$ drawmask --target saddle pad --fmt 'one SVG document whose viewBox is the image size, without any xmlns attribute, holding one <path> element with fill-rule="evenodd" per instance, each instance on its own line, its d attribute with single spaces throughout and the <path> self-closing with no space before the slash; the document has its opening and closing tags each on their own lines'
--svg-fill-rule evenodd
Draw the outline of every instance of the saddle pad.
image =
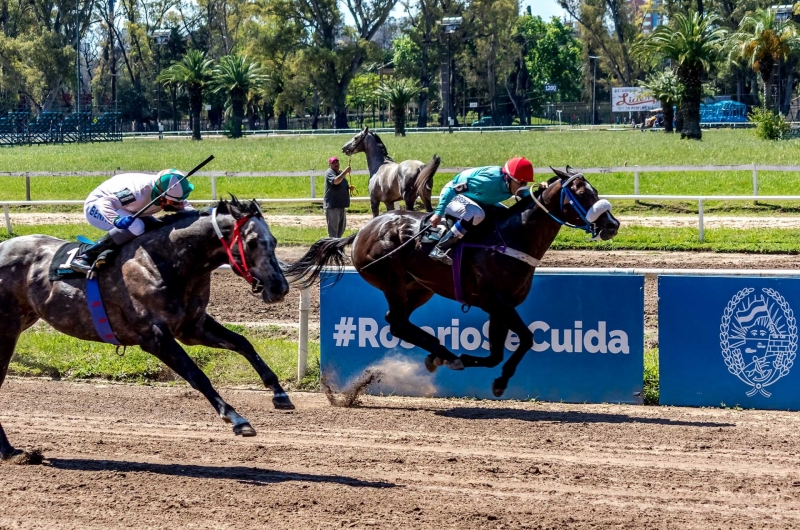
<svg viewBox="0 0 800 530">
<path fill-rule="evenodd" d="M 84 273 L 76 272 L 69 268 L 69 262 L 91 245 L 74 242 L 69 242 L 61 246 L 56 252 L 49 268 L 49 281 L 57 281 L 67 279 L 85 278 Z"/>
</svg>

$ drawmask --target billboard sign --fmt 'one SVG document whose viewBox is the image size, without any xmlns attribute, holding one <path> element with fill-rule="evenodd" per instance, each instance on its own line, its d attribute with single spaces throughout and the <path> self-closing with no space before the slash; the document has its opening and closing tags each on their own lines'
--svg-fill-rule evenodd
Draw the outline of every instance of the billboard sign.
<svg viewBox="0 0 800 530">
<path fill-rule="evenodd" d="M 521 362 L 503 398 L 598 403 L 607 402 L 640 403 L 643 383 L 643 320 L 644 316 L 643 277 L 623 274 L 591 275 L 569 275 L 535 274 L 530 296 L 517 309 L 534 334 L 534 345 Z M 384 316 L 388 308 L 383 294 L 352 271 L 345 273 L 339 282 L 329 287 L 330 277 L 324 277 L 320 295 L 321 327 L 321 368 L 326 377 L 343 383 L 358 377 L 364 370 L 390 360 L 395 373 L 402 370 L 398 362 L 413 366 L 409 377 L 425 379 L 424 393 L 404 384 L 382 386 L 380 392 L 404 395 L 492 398 L 491 384 L 501 373 L 502 363 L 494 368 L 471 368 L 457 372 L 442 367 L 432 376 L 424 370 L 423 360 L 427 352 L 393 336 Z M 488 315 L 475 307 L 464 314 L 460 303 L 436 296 L 412 314 L 412 322 L 434 335 L 456 355 L 489 356 Z M 505 344 L 505 361 L 518 344 L 518 336 L 509 332 Z"/>
<path fill-rule="evenodd" d="M 646 89 L 635 87 L 616 87 L 612 89 L 612 112 L 628 112 L 649 111 L 660 107 L 660 102 L 650 95 Z"/>
<path fill-rule="evenodd" d="M 800 309 L 800 279 L 747 277 L 688 277 L 666 276 L 659 278 L 659 337 L 660 403 L 664 405 L 708 406 L 737 406 L 760 409 L 800 410 L 800 369 L 794 367 L 798 341 L 798 330 L 794 310 Z"/>
</svg>

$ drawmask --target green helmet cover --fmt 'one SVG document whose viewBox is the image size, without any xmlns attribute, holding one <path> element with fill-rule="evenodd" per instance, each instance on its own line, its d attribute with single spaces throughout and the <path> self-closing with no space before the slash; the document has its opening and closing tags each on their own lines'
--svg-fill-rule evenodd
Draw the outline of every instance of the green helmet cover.
<svg viewBox="0 0 800 530">
<path fill-rule="evenodd" d="M 160 172 L 155 182 L 151 192 L 151 199 L 154 199 L 169 189 L 165 197 L 174 201 L 182 201 L 186 200 L 195 187 L 187 180 L 180 181 L 180 184 L 169 190 L 170 186 L 174 184 L 186 175 L 173 168 Z"/>
</svg>

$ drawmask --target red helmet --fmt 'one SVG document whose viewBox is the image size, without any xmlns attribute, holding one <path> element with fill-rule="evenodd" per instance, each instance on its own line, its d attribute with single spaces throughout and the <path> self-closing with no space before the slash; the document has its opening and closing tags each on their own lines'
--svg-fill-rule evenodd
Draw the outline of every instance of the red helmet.
<svg viewBox="0 0 800 530">
<path fill-rule="evenodd" d="M 523 157 L 516 157 L 509 159 L 503 168 L 504 172 L 513 179 L 521 182 L 530 183 L 534 182 L 534 170 L 530 161 Z"/>
</svg>

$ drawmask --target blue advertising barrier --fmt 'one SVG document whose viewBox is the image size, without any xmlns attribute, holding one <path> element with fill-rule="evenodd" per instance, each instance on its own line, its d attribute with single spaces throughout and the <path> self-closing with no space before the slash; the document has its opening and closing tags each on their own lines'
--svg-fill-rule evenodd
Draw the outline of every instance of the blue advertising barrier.
<svg viewBox="0 0 800 530">
<path fill-rule="evenodd" d="M 741 406 L 745 408 L 800 410 L 800 375 L 793 368 L 798 342 L 797 322 L 792 309 L 800 307 L 800 280 L 784 278 L 730 277 L 695 277 L 661 276 L 658 285 L 659 311 L 660 403 L 664 405 L 707 406 Z"/>
<path fill-rule="evenodd" d="M 529 298 L 517 309 L 534 334 L 535 344 L 522 361 L 503 398 L 577 402 L 641 403 L 643 382 L 644 277 L 638 275 L 618 274 L 599 275 L 535 274 Z M 428 353 L 392 336 L 384 317 L 388 307 L 382 293 L 368 284 L 354 271 L 347 271 L 336 285 L 330 286 L 331 276 L 323 276 L 320 296 L 321 330 L 321 372 L 342 384 L 357 377 L 367 369 L 385 361 L 401 359 L 420 369 L 407 376 L 425 380 L 425 384 L 417 386 L 383 381 L 379 392 L 402 395 L 433 395 L 441 397 L 494 398 L 490 385 L 501 373 L 502 364 L 494 368 L 474 368 L 456 372 L 443 367 L 431 376 L 424 368 L 423 359 Z M 412 315 L 412 321 L 434 335 L 455 354 L 489 355 L 487 314 L 475 307 L 465 314 L 457 302 L 436 296 Z M 506 359 L 519 342 L 516 335 L 510 332 L 506 342 Z M 395 364 L 385 370 L 395 371 L 401 365 Z"/>
</svg>

